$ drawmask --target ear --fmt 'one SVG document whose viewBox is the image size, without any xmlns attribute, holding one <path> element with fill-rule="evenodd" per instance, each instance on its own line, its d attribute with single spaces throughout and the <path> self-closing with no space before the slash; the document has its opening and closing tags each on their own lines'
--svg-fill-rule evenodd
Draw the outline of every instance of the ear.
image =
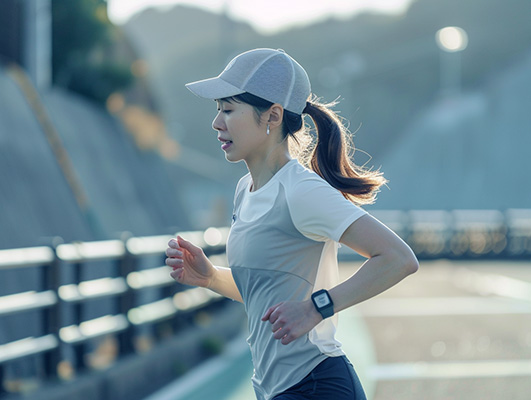
<svg viewBox="0 0 531 400">
<path fill-rule="evenodd" d="M 272 128 L 277 128 L 282 125 L 283 118 L 283 114 L 284 110 L 282 106 L 280 104 L 276 103 L 272 105 L 268 111 L 268 118 L 267 122 L 270 126 Z"/>
</svg>

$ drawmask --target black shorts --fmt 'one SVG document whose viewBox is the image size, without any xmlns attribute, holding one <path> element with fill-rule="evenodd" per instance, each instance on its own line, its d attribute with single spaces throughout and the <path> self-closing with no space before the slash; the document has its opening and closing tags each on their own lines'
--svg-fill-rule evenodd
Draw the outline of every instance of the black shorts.
<svg viewBox="0 0 531 400">
<path fill-rule="evenodd" d="M 339 357 L 329 357 L 318 365 L 303 379 L 298 383 L 281 393 L 275 396 L 272 400 L 366 400 L 366 396 L 358 377 L 352 365 L 344 355 Z"/>
</svg>

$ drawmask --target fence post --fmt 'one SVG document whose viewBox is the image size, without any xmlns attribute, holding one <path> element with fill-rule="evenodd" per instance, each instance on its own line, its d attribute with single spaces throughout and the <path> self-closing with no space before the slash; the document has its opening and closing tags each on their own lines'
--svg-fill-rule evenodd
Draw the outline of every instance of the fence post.
<svg viewBox="0 0 531 400">
<path fill-rule="evenodd" d="M 71 347 L 75 358 L 74 361 L 74 367 L 76 372 L 86 369 L 87 365 L 85 359 L 85 355 L 87 351 L 87 346 L 86 342 L 82 341 L 83 342 L 71 344 Z M 78 326 L 83 322 L 83 316 L 84 302 L 78 301 L 70 305 L 72 313 L 74 324 Z M 83 261 L 77 261 L 68 266 L 73 269 L 73 283 L 78 286 L 82 281 L 82 272 L 81 270 L 84 264 Z"/>
<path fill-rule="evenodd" d="M 4 387 L 4 368 L 3 364 L 0 364 L 0 398 L 4 396 L 3 395 L 7 393 Z"/>
<path fill-rule="evenodd" d="M 61 300 L 59 296 L 59 288 L 61 284 L 61 276 L 60 261 L 57 252 L 57 246 L 63 243 L 63 238 L 57 237 L 52 240 L 51 248 L 54 254 L 54 258 L 51 264 L 45 267 L 44 282 L 44 288 L 47 290 L 53 290 L 57 297 L 56 303 L 45 311 L 44 326 L 45 333 L 50 333 L 55 335 L 59 343 L 56 348 L 44 354 L 45 369 L 47 377 L 52 378 L 58 377 L 58 368 L 62 358 L 62 346 L 59 334 L 61 326 Z"/>
<path fill-rule="evenodd" d="M 135 270 L 135 256 L 130 251 L 127 244 L 128 240 L 132 237 L 132 234 L 128 232 L 123 232 L 121 239 L 124 244 L 124 254 L 119 263 L 119 273 L 125 280 L 129 274 Z M 128 328 L 119 335 L 120 354 L 129 354 L 135 351 L 133 342 L 134 338 L 134 326 L 130 324 Z M 119 298 L 119 312 L 127 317 L 128 311 L 134 307 L 134 294 L 132 289 L 127 283 L 127 290 Z"/>
</svg>

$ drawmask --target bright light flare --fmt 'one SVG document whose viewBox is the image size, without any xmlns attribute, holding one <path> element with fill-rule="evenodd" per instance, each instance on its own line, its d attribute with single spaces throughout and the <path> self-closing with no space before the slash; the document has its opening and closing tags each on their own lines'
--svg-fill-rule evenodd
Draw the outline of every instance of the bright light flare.
<svg viewBox="0 0 531 400">
<path fill-rule="evenodd" d="M 466 32 L 461 28 L 453 26 L 443 28 L 436 32 L 436 41 L 439 47 L 443 50 L 447 52 L 457 52 L 466 49 L 468 42 L 468 36 Z"/>
</svg>

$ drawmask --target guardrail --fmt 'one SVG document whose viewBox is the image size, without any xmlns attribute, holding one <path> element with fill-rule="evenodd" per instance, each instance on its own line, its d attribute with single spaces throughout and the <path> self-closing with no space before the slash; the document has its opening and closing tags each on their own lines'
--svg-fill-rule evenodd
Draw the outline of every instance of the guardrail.
<svg viewBox="0 0 531 400">
<path fill-rule="evenodd" d="M 0 250 L 0 270 L 23 270 L 36 267 L 37 272 L 42 274 L 42 282 L 34 290 L 0 296 L 0 320 L 11 315 L 39 312 L 41 320 L 31 322 L 41 326 L 40 335 L 20 337 L 5 343 L 0 343 L 0 394 L 2 385 L 5 365 L 32 356 L 41 358 L 35 361 L 44 365 L 45 379 L 64 378 L 73 371 L 87 369 L 87 355 L 91 340 L 114 334 L 119 345 L 119 357 L 135 351 L 135 340 L 142 336 L 142 328 L 152 328 L 161 321 L 178 321 L 178 317 L 189 315 L 195 310 L 202 309 L 223 298 L 203 288 L 190 288 L 176 283 L 169 275 L 170 269 L 164 265 L 165 253 L 170 236 L 154 236 L 149 237 L 131 237 L 126 239 L 62 244 L 52 247 L 40 247 Z M 203 232 L 184 232 L 179 234 L 202 247 L 216 265 L 225 265 L 224 255 L 228 228 L 211 228 Z M 113 312 L 86 319 L 86 309 L 91 303 L 103 300 L 109 301 Z M 84 270 L 102 262 L 111 262 L 106 276 L 95 279 L 83 280 Z"/>
<path fill-rule="evenodd" d="M 436 258 L 482 259 L 489 258 L 520 259 L 529 259 L 531 255 L 531 209 L 509 209 L 504 211 L 494 210 L 413 210 L 409 211 L 383 210 L 376 210 L 371 213 L 391 228 L 411 246 L 419 259 Z"/>
<path fill-rule="evenodd" d="M 183 318 L 189 318 L 196 311 L 218 302 L 221 298 L 210 291 L 200 288 L 190 288 L 176 283 L 169 275 L 170 270 L 164 263 L 165 253 L 169 236 L 131 237 L 120 240 L 84 242 L 18 249 L 0 250 L 0 270 L 20 270 L 34 268 L 42 275 L 41 283 L 34 290 L 0 296 L 0 322 L 10 316 L 34 312 L 39 314 L 40 334 L 14 338 L 0 344 L 0 384 L 3 380 L 5 365 L 32 356 L 38 357 L 46 378 L 67 378 L 72 372 L 87 369 L 87 356 L 93 340 L 109 335 L 117 337 L 118 357 L 140 350 L 138 339 L 142 339 L 146 329 L 154 329 L 160 321 L 173 323 L 172 334 L 178 331 Z M 495 210 L 370 211 L 373 215 L 390 227 L 410 245 L 420 259 L 435 258 L 486 258 L 531 259 L 531 209 L 511 209 L 503 212 Z M 225 247 L 229 228 L 210 228 L 203 232 L 185 232 L 180 234 L 202 247 L 216 265 L 225 265 Z M 88 317 L 87 308 L 95 301 L 112 301 L 114 312 Z M 105 270 L 106 276 L 83 280 L 86 270 L 101 262 L 110 264 Z"/>
</svg>

